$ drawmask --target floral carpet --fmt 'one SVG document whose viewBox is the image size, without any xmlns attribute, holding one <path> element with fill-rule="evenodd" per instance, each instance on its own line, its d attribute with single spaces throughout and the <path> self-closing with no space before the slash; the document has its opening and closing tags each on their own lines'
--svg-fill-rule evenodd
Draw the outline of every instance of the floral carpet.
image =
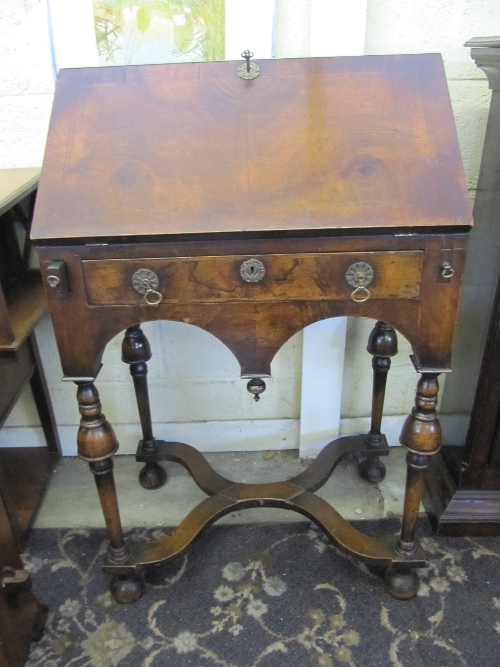
<svg viewBox="0 0 500 667">
<path fill-rule="evenodd" d="M 28 667 L 187 667 L 372 667 L 489 667 L 500 664 L 500 538 L 434 538 L 424 521 L 420 531 L 430 566 L 421 571 L 420 595 L 407 603 L 393 599 L 384 590 L 382 579 L 363 565 L 337 551 L 313 525 L 305 523 L 212 527 L 184 557 L 149 574 L 145 595 L 133 605 L 117 605 L 107 591 L 109 577 L 101 572 L 100 566 L 106 546 L 105 534 L 98 530 L 34 530 L 24 559 L 32 572 L 36 595 L 51 609 L 43 639 L 32 647 Z M 359 529 L 373 535 L 397 531 L 398 521 L 362 522 Z M 138 529 L 129 534 L 131 542 L 162 538 L 167 531 Z"/>
</svg>

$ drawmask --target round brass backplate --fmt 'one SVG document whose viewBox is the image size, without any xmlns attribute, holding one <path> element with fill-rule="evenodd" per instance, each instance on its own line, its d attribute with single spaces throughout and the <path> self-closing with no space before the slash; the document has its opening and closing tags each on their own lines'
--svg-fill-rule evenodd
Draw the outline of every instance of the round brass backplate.
<svg viewBox="0 0 500 667">
<path fill-rule="evenodd" d="M 361 287 L 365 287 L 372 282 L 374 274 L 373 268 L 365 262 L 359 262 L 351 265 L 346 272 L 346 279 L 349 285 L 356 288 Z"/>
<path fill-rule="evenodd" d="M 240 267 L 240 274 L 243 280 L 250 283 L 255 283 L 259 282 L 264 278 L 265 274 L 265 267 L 263 263 L 259 260 L 253 258 L 243 262 Z"/>
<path fill-rule="evenodd" d="M 239 65 L 237 72 L 239 77 L 245 80 L 251 80 L 256 78 L 260 73 L 260 69 L 258 65 L 254 63 L 250 63 L 248 69 L 246 64 Z"/>
<path fill-rule="evenodd" d="M 132 285 L 137 292 L 144 295 L 152 290 L 156 290 L 158 288 L 159 282 L 158 276 L 151 270 L 142 268 L 136 271 L 132 277 Z"/>
</svg>

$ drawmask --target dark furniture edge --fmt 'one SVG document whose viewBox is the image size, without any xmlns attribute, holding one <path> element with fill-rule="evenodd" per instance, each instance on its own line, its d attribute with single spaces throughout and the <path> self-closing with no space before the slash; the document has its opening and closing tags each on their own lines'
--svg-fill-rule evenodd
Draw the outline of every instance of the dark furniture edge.
<svg viewBox="0 0 500 667">
<path fill-rule="evenodd" d="M 494 48 L 500 48 L 500 36 L 495 36 L 489 37 L 483 36 L 485 37 L 475 37 L 465 42 L 464 46 L 467 47 Z"/>
<path fill-rule="evenodd" d="M 432 459 L 426 479 L 426 490 L 423 503 L 434 530 L 438 535 L 449 536 L 471 536 L 500 535 L 500 490 L 488 491 L 477 489 L 459 489 L 456 484 L 441 451 Z"/>
<path fill-rule="evenodd" d="M 30 236 L 34 246 L 79 246 L 83 245 L 98 246 L 104 246 L 117 243 L 125 245 L 130 244 L 198 241 L 251 240 L 279 239 L 290 238 L 324 238 L 339 237 L 344 238 L 362 236 L 406 236 L 421 235 L 438 236 L 444 234 L 468 234 L 472 228 L 472 222 L 461 225 L 446 225 L 429 228 L 421 227 L 371 227 L 354 229 L 346 228 L 323 229 L 271 230 L 227 232 L 205 232 L 182 234 L 155 234 L 119 236 L 81 237 L 69 237 L 63 238 Z"/>
</svg>

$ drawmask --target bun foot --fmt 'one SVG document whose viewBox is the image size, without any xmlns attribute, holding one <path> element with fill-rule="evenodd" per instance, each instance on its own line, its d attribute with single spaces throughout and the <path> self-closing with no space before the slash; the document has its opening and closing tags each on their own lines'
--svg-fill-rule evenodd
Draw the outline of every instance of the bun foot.
<svg viewBox="0 0 500 667">
<path fill-rule="evenodd" d="M 419 588 L 419 579 L 415 570 L 404 564 L 395 564 L 388 568 L 385 574 L 384 578 L 386 589 L 394 598 L 402 600 L 407 600 L 416 596 Z"/>
<path fill-rule="evenodd" d="M 145 588 L 144 579 L 138 574 L 129 576 L 125 575 L 115 575 L 112 579 L 110 585 L 110 590 L 115 601 L 121 604 L 129 604 L 135 602 L 143 595 Z"/>
<path fill-rule="evenodd" d="M 164 468 L 154 461 L 149 463 L 146 463 L 139 473 L 139 481 L 142 487 L 149 490 L 153 490 L 162 487 L 167 478 L 167 474 Z"/>
<path fill-rule="evenodd" d="M 359 472 L 361 477 L 370 482 L 375 483 L 381 482 L 385 478 L 386 472 L 385 465 L 380 460 L 378 456 L 369 456 L 359 463 Z"/>
</svg>

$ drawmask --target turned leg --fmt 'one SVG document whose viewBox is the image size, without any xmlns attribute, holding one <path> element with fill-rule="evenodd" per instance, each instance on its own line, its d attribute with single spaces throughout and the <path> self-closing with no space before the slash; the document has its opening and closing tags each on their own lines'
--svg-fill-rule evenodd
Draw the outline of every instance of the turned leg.
<svg viewBox="0 0 500 667">
<path fill-rule="evenodd" d="M 77 439 L 79 457 L 88 462 L 95 479 L 110 542 L 105 560 L 111 564 L 121 564 L 126 562 L 129 556 L 129 552 L 124 540 L 114 480 L 112 455 L 118 450 L 118 444 L 113 429 L 102 413 L 98 391 L 92 382 L 77 382 L 78 387 L 77 396 L 81 418 Z M 133 602 L 140 598 L 144 589 L 144 583 L 141 577 L 134 575 L 114 577 L 111 583 L 112 594 L 117 601 L 123 603 Z"/>
<path fill-rule="evenodd" d="M 384 479 L 386 471 L 385 466 L 380 460 L 377 450 L 384 446 L 385 440 L 381 433 L 381 428 L 387 376 L 391 363 L 391 357 L 397 355 L 397 336 L 395 330 L 389 325 L 378 321 L 370 335 L 367 350 L 373 357 L 372 363 L 373 371 L 373 382 L 371 426 L 367 439 L 367 445 L 371 451 L 360 464 L 359 469 L 361 476 L 371 482 L 379 482 Z"/>
<path fill-rule="evenodd" d="M 415 404 L 411 414 L 405 421 L 400 438 L 401 444 L 408 450 L 407 461 L 407 476 L 401 534 L 396 545 L 396 549 L 399 555 L 411 557 L 416 553 L 418 544 L 415 535 L 424 486 L 425 472 L 429 464 L 431 456 L 439 450 L 441 441 L 441 431 L 436 410 L 439 387 L 437 378 L 439 373 L 423 373 L 418 383 Z M 390 593 L 395 597 L 401 599 L 408 599 L 417 594 L 419 583 L 416 572 L 407 566 L 402 564 L 390 567 L 386 573 L 386 583 Z"/>
<path fill-rule="evenodd" d="M 154 455 L 158 449 L 157 444 L 153 435 L 147 380 L 148 367 L 146 362 L 150 360 L 152 355 L 148 340 L 138 324 L 126 330 L 122 346 L 122 360 L 130 366 L 130 372 L 133 380 L 143 436 L 142 441 L 138 444 L 143 453 Z M 146 489 L 157 489 L 163 485 L 167 477 L 165 469 L 156 462 L 152 461 L 146 463 L 140 472 L 139 477 L 140 484 Z"/>
</svg>

